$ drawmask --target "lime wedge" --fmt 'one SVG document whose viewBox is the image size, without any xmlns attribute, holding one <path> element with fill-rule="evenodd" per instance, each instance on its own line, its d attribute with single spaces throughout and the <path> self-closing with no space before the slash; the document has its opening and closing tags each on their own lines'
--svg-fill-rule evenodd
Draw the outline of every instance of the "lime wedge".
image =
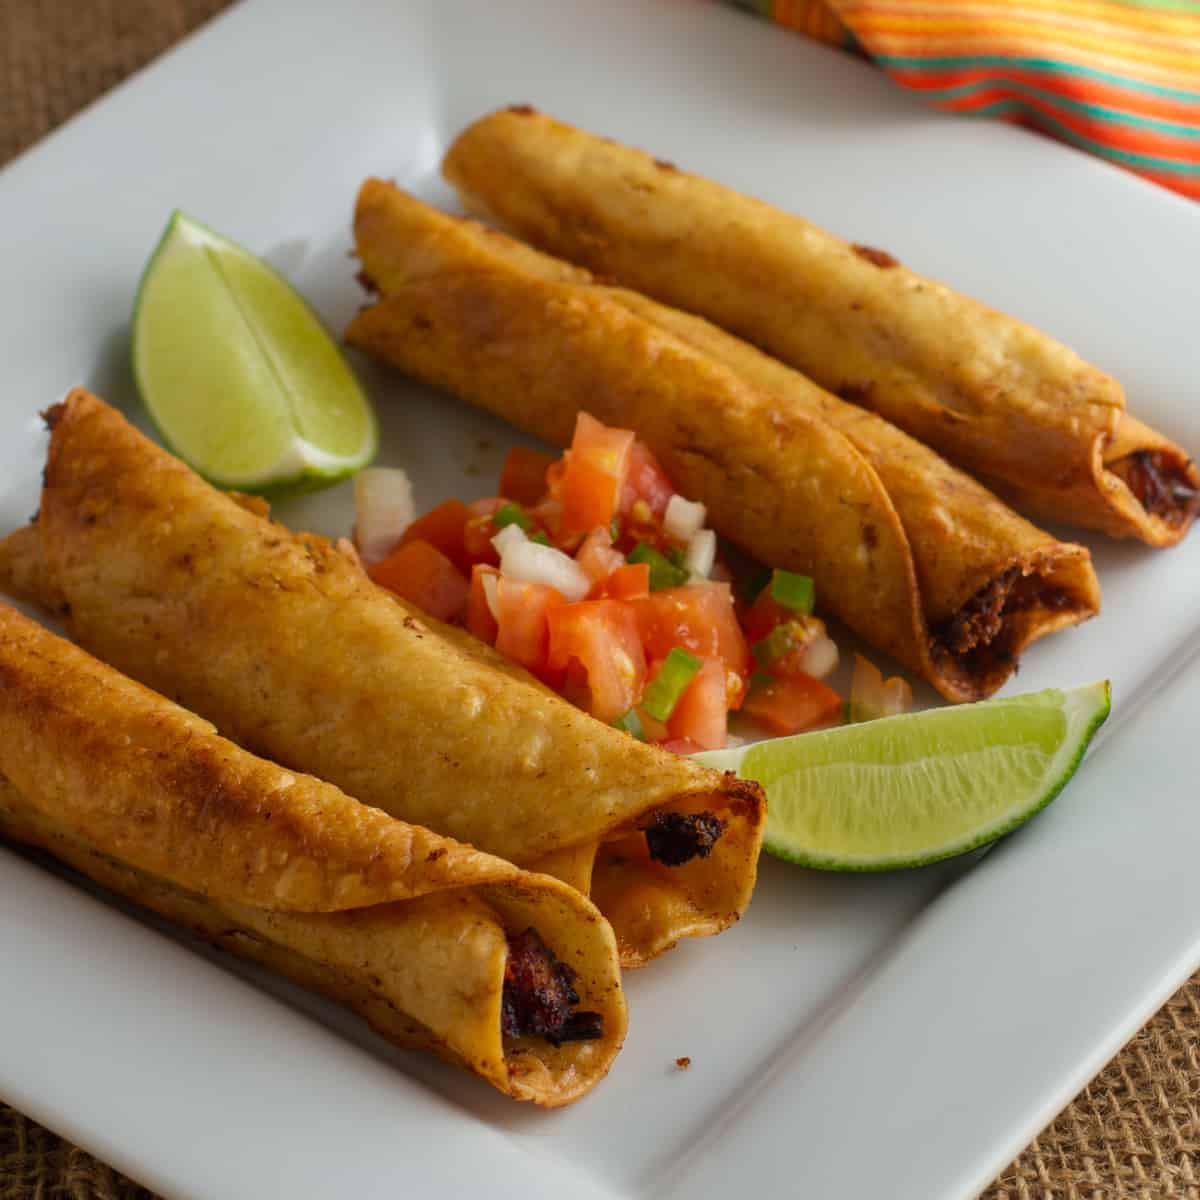
<svg viewBox="0 0 1200 1200">
<path fill-rule="evenodd" d="M 767 791 L 768 809 L 764 846 L 771 854 L 811 868 L 842 871 L 877 871 L 923 865 L 970 851 L 1015 829 L 1049 803 L 1073 776 L 1093 735 L 1110 712 L 1110 687 L 1106 681 L 1066 691 L 1057 689 L 898 716 L 695 755 L 700 762 L 761 782 Z"/>
<path fill-rule="evenodd" d="M 304 300 L 270 267 L 240 247 L 176 211 L 146 267 L 137 296 L 132 325 L 132 360 L 135 379 L 145 406 L 171 449 L 216 485 L 250 491 L 277 491 L 321 487 L 363 467 L 375 453 L 378 435 L 374 413 L 359 384 L 326 330 Z"/>
</svg>

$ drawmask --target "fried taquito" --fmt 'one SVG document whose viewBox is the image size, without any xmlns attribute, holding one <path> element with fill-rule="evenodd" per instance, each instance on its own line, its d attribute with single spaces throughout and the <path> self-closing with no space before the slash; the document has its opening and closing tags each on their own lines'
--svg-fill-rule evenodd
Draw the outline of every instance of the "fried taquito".
<svg viewBox="0 0 1200 1200">
<path fill-rule="evenodd" d="M 1177 542 L 1191 525 L 1200 502 L 1200 471 L 1182 448 L 1127 413 L 1121 385 L 1067 347 L 1023 323 L 903 267 L 890 253 L 846 242 L 802 219 L 629 147 L 592 135 L 523 106 L 485 116 L 458 135 L 442 167 L 470 209 L 488 214 L 528 241 L 674 306 L 702 315 L 794 366 L 829 390 L 873 410 L 981 479 L 1017 507 L 1036 515 L 1166 547 Z"/>
<path fill-rule="evenodd" d="M 615 937 L 594 905 L 572 888 L 358 803 L 332 785 L 255 757 L 221 737 L 209 723 L 131 680 L 6 606 L 0 604 L 0 833 L 46 850 L 112 891 L 352 1007 L 384 1036 L 402 1045 L 430 1049 L 515 1098 L 553 1107 L 575 1101 L 604 1076 L 620 1047 L 626 1024 Z"/>
<path fill-rule="evenodd" d="M 368 180 L 360 194 L 354 229 L 363 271 L 382 297 L 355 318 L 347 333 L 350 343 L 552 441 L 567 445 L 580 409 L 609 424 L 632 428 L 659 455 L 680 493 L 703 501 L 717 530 L 765 563 L 813 575 L 822 607 L 955 700 L 974 700 L 993 692 L 1011 674 L 1020 651 L 1034 639 L 1093 615 L 1100 593 L 1086 548 L 1053 539 L 1018 516 L 980 485 L 886 422 L 825 392 L 798 374 L 705 322 L 626 291 L 597 285 L 585 271 L 545 256 L 491 229 L 440 213 L 389 184 Z"/>
<path fill-rule="evenodd" d="M 261 514 L 261 503 L 244 503 L 219 492 L 93 396 L 78 390 L 48 413 L 52 431 L 37 525 L 13 534 L 0 549 L 0 583 L 62 614 L 72 635 L 91 652 L 213 721 L 233 741 L 289 767 L 325 778 L 366 803 L 530 868 L 546 870 L 593 896 L 616 930 L 624 965 L 638 965 L 686 937 L 717 933 L 736 920 L 751 898 L 762 834 L 764 803 L 760 788 L 636 741 L 580 711 L 464 631 L 433 621 L 371 582 L 359 566 L 318 536 L 292 533 Z M 655 860 L 645 830 L 666 813 L 685 835 L 695 826 L 694 853 L 678 866 Z M 702 836 L 701 813 L 717 818 L 722 832 L 712 847 Z"/>
</svg>

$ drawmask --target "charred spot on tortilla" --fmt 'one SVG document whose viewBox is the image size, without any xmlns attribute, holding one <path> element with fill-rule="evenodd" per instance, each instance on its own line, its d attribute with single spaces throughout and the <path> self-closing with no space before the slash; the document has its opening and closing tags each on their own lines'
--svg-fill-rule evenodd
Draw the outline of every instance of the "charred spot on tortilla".
<svg viewBox="0 0 1200 1200">
<path fill-rule="evenodd" d="M 502 1034 L 509 1037 L 533 1036 L 542 1038 L 556 1046 L 564 1042 L 599 1039 L 603 1034 L 603 1019 L 600 1013 L 576 1010 L 581 998 L 573 987 L 577 972 L 557 958 L 534 928 L 529 927 L 523 933 L 508 936 L 508 954 L 503 983 L 501 1021 Z"/>
<path fill-rule="evenodd" d="M 65 411 L 65 405 L 62 401 L 49 407 L 40 414 L 48 431 L 53 431 L 57 426 Z"/>
<path fill-rule="evenodd" d="M 725 822 L 712 812 L 704 811 L 699 813 L 657 812 L 644 831 L 651 859 L 668 866 L 680 866 L 697 857 L 707 858 L 724 831 Z"/>
<path fill-rule="evenodd" d="M 886 251 L 861 244 L 852 244 L 851 249 L 854 254 L 881 269 L 889 269 L 900 265 L 899 260 Z"/>
<path fill-rule="evenodd" d="M 527 103 L 522 103 L 518 104 L 513 104 L 508 106 L 507 111 L 514 114 L 527 116 L 535 114 L 537 110 L 531 105 Z"/>
<path fill-rule="evenodd" d="M 365 269 L 361 269 L 355 274 L 355 279 L 364 290 L 371 295 L 380 295 L 380 290 L 374 279 L 369 275 Z"/>
<path fill-rule="evenodd" d="M 1108 469 L 1122 479 L 1148 513 L 1174 524 L 1179 524 L 1190 518 L 1200 506 L 1200 492 L 1190 482 L 1187 475 L 1188 464 L 1181 465 L 1172 457 L 1158 450 L 1143 449 L 1134 452 L 1110 465 Z"/>
</svg>

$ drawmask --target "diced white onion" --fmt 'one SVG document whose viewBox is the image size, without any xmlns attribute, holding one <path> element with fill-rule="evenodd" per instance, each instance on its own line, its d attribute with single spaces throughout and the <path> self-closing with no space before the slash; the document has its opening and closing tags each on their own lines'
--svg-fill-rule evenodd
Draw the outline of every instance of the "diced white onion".
<svg viewBox="0 0 1200 1200">
<path fill-rule="evenodd" d="M 529 539 L 522 528 L 514 522 L 503 527 L 491 540 L 492 544 L 498 553 L 503 556 L 507 548 L 524 543 Z"/>
<path fill-rule="evenodd" d="M 709 529 L 700 529 L 692 537 L 688 543 L 684 559 L 684 567 L 694 576 L 700 576 L 703 580 L 707 580 L 715 562 L 717 540 L 715 532 Z"/>
<path fill-rule="evenodd" d="M 912 702 L 911 686 L 902 677 L 893 677 L 885 682 L 879 669 L 858 653 L 852 680 L 849 706 L 851 721 L 863 721 L 905 713 L 911 708 Z"/>
<path fill-rule="evenodd" d="M 544 584 L 555 589 L 569 602 L 581 601 L 593 586 L 588 576 L 572 558 L 557 549 L 526 540 L 512 543 L 501 551 L 500 571 L 503 576 L 516 581 Z"/>
<path fill-rule="evenodd" d="M 354 478 L 354 492 L 356 515 L 355 540 L 364 563 L 372 564 L 383 560 L 391 552 L 405 530 L 416 518 L 411 482 L 403 469 L 378 467 L 361 470 Z"/>
<path fill-rule="evenodd" d="M 490 572 L 485 572 L 480 575 L 481 584 L 487 605 L 494 619 L 499 622 L 498 582 L 499 576 Z"/>
<path fill-rule="evenodd" d="M 839 652 L 836 643 L 825 634 L 820 634 L 805 648 L 802 667 L 804 672 L 818 679 L 826 677 L 836 669 L 839 659 Z"/>
<path fill-rule="evenodd" d="M 704 504 L 690 501 L 677 494 L 673 494 L 667 504 L 663 520 L 663 528 L 668 536 L 682 542 L 689 542 L 694 535 L 703 528 L 706 518 L 706 508 Z"/>
</svg>

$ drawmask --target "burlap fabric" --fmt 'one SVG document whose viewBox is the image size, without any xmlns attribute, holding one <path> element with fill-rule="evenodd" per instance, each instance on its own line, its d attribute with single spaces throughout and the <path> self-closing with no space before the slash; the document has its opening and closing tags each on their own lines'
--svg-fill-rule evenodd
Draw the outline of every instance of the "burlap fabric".
<svg viewBox="0 0 1200 1200">
<path fill-rule="evenodd" d="M 1200 974 L 1192 979 L 983 1195 L 983 1200 L 1200 1200 Z M 0 0 L 0 164 L 6 161 L 224 7 L 231 0 Z M 145 1200 L 150 1193 L 0 1102 L 0 1200 Z"/>
</svg>

